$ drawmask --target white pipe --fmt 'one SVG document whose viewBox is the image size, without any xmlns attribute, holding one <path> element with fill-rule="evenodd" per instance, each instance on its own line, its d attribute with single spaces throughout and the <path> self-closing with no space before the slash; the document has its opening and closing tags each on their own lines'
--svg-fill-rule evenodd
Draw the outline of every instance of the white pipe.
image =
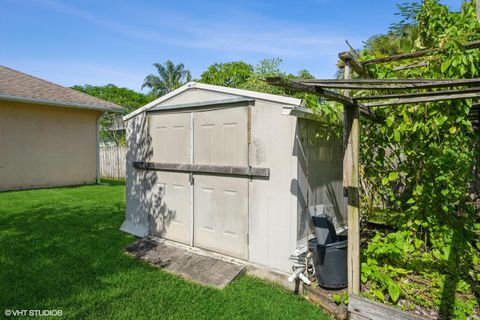
<svg viewBox="0 0 480 320">
<path fill-rule="evenodd" d="M 298 268 L 300 269 L 296 269 L 295 271 L 288 279 L 289 282 L 292 282 L 299 277 L 299 275 L 305 270 L 302 268 Z"/>
<path fill-rule="evenodd" d="M 311 285 L 311 281 L 302 273 L 301 272 L 298 276 L 300 280 L 306 284 L 307 285 Z"/>
</svg>

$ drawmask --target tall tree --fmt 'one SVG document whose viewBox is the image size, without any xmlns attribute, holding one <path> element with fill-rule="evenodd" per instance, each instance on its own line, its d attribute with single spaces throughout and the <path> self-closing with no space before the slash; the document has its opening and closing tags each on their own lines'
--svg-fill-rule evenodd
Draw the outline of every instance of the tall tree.
<svg viewBox="0 0 480 320">
<path fill-rule="evenodd" d="M 221 63 L 216 63 L 209 66 L 207 70 L 202 73 L 200 78 L 200 82 L 216 85 L 231 87 L 239 87 L 245 84 L 253 75 L 254 70 L 251 65 L 241 61 L 233 61 L 235 62 Z"/>
<path fill-rule="evenodd" d="M 176 89 L 191 80 L 191 74 L 189 70 L 186 70 L 184 64 L 182 63 L 175 65 L 171 60 L 167 60 L 164 64 L 154 63 L 153 65 L 157 70 L 158 75 L 151 74 L 146 77 L 142 86 L 142 89 L 146 87 L 150 89 L 152 94 L 158 97 L 170 92 Z"/>
</svg>

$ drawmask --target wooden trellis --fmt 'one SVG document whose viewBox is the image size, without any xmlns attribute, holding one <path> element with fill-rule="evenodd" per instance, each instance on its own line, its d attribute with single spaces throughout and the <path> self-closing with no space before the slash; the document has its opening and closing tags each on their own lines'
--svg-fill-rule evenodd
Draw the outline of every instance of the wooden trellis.
<svg viewBox="0 0 480 320">
<path fill-rule="evenodd" d="M 360 127 L 359 120 L 360 116 L 376 121 L 383 121 L 376 118 L 374 113 L 370 111 L 370 107 L 395 106 L 408 104 L 471 99 L 480 99 L 480 78 L 472 79 L 449 80 L 415 79 L 391 80 L 369 79 L 369 73 L 363 66 L 381 63 L 421 57 L 426 55 L 438 53 L 442 49 L 431 49 L 377 59 L 359 62 L 349 53 L 344 52 L 339 54 L 340 59 L 344 61 L 344 79 L 289 80 L 279 77 L 270 77 L 266 79 L 267 83 L 296 91 L 314 94 L 325 99 L 338 102 L 344 104 L 344 144 L 343 177 L 344 193 L 348 201 L 347 211 L 348 221 L 348 291 L 355 296 L 360 293 L 360 247 L 359 204 L 359 163 Z M 366 91 L 371 90 L 376 92 L 366 96 L 350 96 L 350 92 L 354 90 Z M 464 44 L 465 49 L 474 49 L 480 47 L 480 40 Z M 351 71 L 355 71 L 363 79 L 350 79 Z M 378 91 L 393 91 L 399 93 L 378 94 Z M 343 90 L 343 94 L 332 90 Z M 415 67 L 421 64 L 416 64 L 408 67 Z"/>
</svg>

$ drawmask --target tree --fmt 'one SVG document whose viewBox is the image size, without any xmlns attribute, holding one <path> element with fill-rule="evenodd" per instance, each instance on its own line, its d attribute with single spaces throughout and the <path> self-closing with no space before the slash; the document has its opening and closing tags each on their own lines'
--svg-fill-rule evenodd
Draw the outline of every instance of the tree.
<svg viewBox="0 0 480 320">
<path fill-rule="evenodd" d="M 200 78 L 200 82 L 216 85 L 230 87 L 234 87 L 238 88 L 245 84 L 253 75 L 254 71 L 251 65 L 241 61 L 232 61 L 234 62 L 222 63 L 216 63 L 208 67 L 208 69 L 202 73 Z"/>
<path fill-rule="evenodd" d="M 407 307 L 415 305 L 438 308 L 442 319 L 459 318 L 473 318 L 478 317 L 480 296 L 480 236 L 480 225 L 477 213 L 471 203 L 470 185 L 474 182 L 473 171 L 478 136 L 472 131 L 472 124 L 468 118 L 472 101 L 451 101 L 372 108 L 377 117 L 384 119 L 379 123 L 365 121 L 362 125 L 360 165 L 362 174 L 362 215 L 371 221 L 383 222 L 389 232 L 378 229 L 362 254 L 362 280 L 368 288 L 366 294 L 375 299 L 395 303 L 406 297 L 408 301 L 402 301 L 402 305 Z M 413 43 L 414 49 L 429 48 L 441 48 L 434 54 L 422 57 L 420 61 L 425 63 L 415 68 L 394 68 L 408 65 L 419 60 L 407 60 L 367 66 L 371 75 L 379 79 L 442 79 L 477 78 L 480 71 L 480 56 L 477 50 L 466 50 L 462 44 L 477 39 L 480 24 L 475 17 L 475 1 L 464 1 L 461 12 L 453 12 L 436 0 L 425 0 L 420 7 L 412 5 L 401 8 L 401 15 L 406 19 L 386 35 L 374 38 L 360 53 L 360 60 L 382 57 L 392 49 L 396 54 L 411 51 L 412 47 L 399 45 L 401 41 Z M 421 279 L 422 286 L 412 284 L 416 279 Z M 430 290 L 417 294 L 425 286 Z M 358 91 L 358 95 L 369 94 Z"/>
<path fill-rule="evenodd" d="M 82 86 L 76 85 L 71 88 L 84 93 L 121 106 L 125 108 L 123 114 L 113 113 L 104 113 L 100 121 L 101 128 L 100 135 L 103 142 L 111 142 L 118 146 L 124 144 L 125 140 L 125 133 L 113 127 L 118 123 L 122 123 L 121 116 L 127 114 L 152 101 L 155 97 L 152 95 L 147 95 L 125 88 L 118 87 L 112 84 L 110 84 L 103 86 L 98 86 L 86 85 Z"/>
<path fill-rule="evenodd" d="M 158 63 L 154 63 L 153 66 L 157 69 L 158 75 L 151 74 L 146 77 L 142 86 L 142 90 L 144 87 L 151 89 L 150 93 L 157 97 L 161 96 L 170 92 L 176 89 L 191 80 L 191 75 L 190 71 L 186 70 L 183 63 L 176 65 L 171 61 L 167 60 L 163 65 Z"/>
</svg>

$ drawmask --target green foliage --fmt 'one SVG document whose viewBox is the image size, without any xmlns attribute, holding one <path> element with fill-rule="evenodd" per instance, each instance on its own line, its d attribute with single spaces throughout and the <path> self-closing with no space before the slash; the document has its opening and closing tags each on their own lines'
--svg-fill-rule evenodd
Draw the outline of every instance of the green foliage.
<svg viewBox="0 0 480 320">
<path fill-rule="evenodd" d="M 369 284 L 368 295 L 379 300 L 394 303 L 405 296 L 426 307 L 433 301 L 444 317 L 471 317 L 478 308 L 479 283 L 476 277 L 480 269 L 478 260 L 479 251 L 473 243 L 478 243 L 479 235 L 474 226 L 478 218 L 470 203 L 470 187 L 473 181 L 473 168 L 475 153 L 475 137 L 468 116 L 473 101 L 452 101 L 377 108 L 373 110 L 377 116 L 386 120 L 381 124 L 369 122 L 362 123 L 361 158 L 363 186 L 362 213 L 367 219 L 376 220 L 379 211 L 388 215 L 388 222 L 395 231 L 386 235 L 378 233 L 370 241 L 364 255 L 362 266 L 362 281 Z M 377 57 L 394 52 L 398 53 L 423 48 L 441 48 L 440 53 L 424 58 L 428 66 L 392 71 L 399 62 L 369 66 L 369 72 L 377 78 L 425 78 L 430 79 L 479 77 L 480 67 L 480 55 L 478 50 L 465 50 L 462 44 L 477 39 L 480 25 L 476 18 L 474 1 L 465 1 L 460 12 L 452 12 L 435 0 L 425 0 L 420 7 L 407 5 L 403 7 L 405 20 L 387 35 L 372 39 L 360 53 L 362 59 Z M 407 280 L 416 275 L 429 279 L 433 272 L 441 277 L 437 284 L 438 288 L 419 297 L 410 297 L 415 286 Z M 408 40 L 411 45 L 406 48 L 399 44 Z M 404 65 L 414 61 L 404 61 Z"/>
<path fill-rule="evenodd" d="M 79 91 L 84 93 L 121 106 L 125 108 L 123 114 L 127 114 L 148 103 L 154 99 L 155 97 L 151 95 L 147 95 L 125 88 L 118 87 L 112 84 L 109 84 L 104 86 L 98 86 L 86 85 L 82 86 L 78 85 L 73 86 L 72 89 Z M 105 113 L 100 120 L 101 126 L 100 136 L 103 142 L 112 142 L 117 145 L 121 145 L 125 144 L 125 134 L 114 130 L 110 130 L 114 124 L 122 115 L 117 113 Z"/>
<path fill-rule="evenodd" d="M 163 64 L 155 63 L 152 65 L 156 68 L 158 75 L 151 74 L 146 77 L 142 86 L 142 88 L 149 88 L 152 95 L 159 97 L 168 93 L 178 88 L 187 82 L 191 81 L 191 75 L 190 71 L 185 69 L 185 67 L 183 63 L 176 65 L 170 60 L 168 60 Z"/>
<path fill-rule="evenodd" d="M 233 61 L 235 62 L 223 63 L 216 63 L 208 67 L 206 71 L 202 73 L 199 81 L 205 83 L 222 86 L 231 87 L 239 87 L 243 85 L 252 77 L 254 73 L 254 69 L 251 65 L 241 61 Z"/>
<path fill-rule="evenodd" d="M 264 81 L 266 77 L 274 76 L 278 76 L 290 79 L 314 79 L 314 76 L 307 70 L 301 70 L 296 74 L 286 73 L 281 70 L 282 60 L 278 58 L 261 60 L 254 66 L 238 61 L 220 64 L 216 63 L 208 67 L 206 71 L 202 74 L 199 81 L 204 83 L 224 86 L 261 92 L 279 95 L 292 96 L 304 100 L 305 105 L 321 116 L 325 123 L 327 124 L 318 135 L 329 140 L 334 138 L 339 139 L 342 134 L 341 113 L 343 109 L 341 105 L 324 101 L 320 101 L 317 96 L 309 94 L 301 93 L 275 86 L 269 85 Z"/>
</svg>

